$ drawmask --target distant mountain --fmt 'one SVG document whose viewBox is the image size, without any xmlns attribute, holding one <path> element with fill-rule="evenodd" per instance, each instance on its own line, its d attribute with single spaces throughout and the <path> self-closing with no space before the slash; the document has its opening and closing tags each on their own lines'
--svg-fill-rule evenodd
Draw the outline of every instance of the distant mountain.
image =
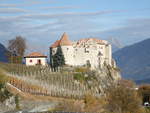
<svg viewBox="0 0 150 113">
<path fill-rule="evenodd" d="M 109 37 L 111 38 L 106 39 L 111 43 L 112 47 L 112 51 L 114 52 L 122 48 L 123 48 L 123 46 L 120 41 L 115 38 Z"/>
<path fill-rule="evenodd" d="M 6 57 L 7 50 L 1 43 L 0 46 L 0 62 L 8 62 L 7 55 Z"/>
<path fill-rule="evenodd" d="M 139 84 L 150 84 L 150 78 L 146 78 L 146 79 L 139 80 L 135 80 L 136 83 Z"/>
<path fill-rule="evenodd" d="M 150 39 L 146 39 L 148 40 L 145 40 L 141 42 L 134 44 L 130 46 L 125 47 L 119 50 L 114 53 L 113 52 L 113 56 L 116 61 L 118 66 L 121 68 L 123 77 L 125 78 L 132 79 L 140 83 L 142 83 L 142 81 L 147 83 L 147 80 L 150 80 Z"/>
</svg>

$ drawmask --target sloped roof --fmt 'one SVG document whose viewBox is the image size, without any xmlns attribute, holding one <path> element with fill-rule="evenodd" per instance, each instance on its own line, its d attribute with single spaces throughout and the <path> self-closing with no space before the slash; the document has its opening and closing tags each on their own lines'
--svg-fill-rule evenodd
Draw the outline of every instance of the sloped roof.
<svg viewBox="0 0 150 113">
<path fill-rule="evenodd" d="M 61 38 L 62 39 L 58 40 L 49 47 L 54 48 L 60 46 L 71 46 L 72 44 L 72 43 L 69 39 L 67 33 L 64 33 Z"/>
<path fill-rule="evenodd" d="M 38 52 L 34 52 L 32 53 L 31 53 L 25 57 L 48 57 Z"/>
<path fill-rule="evenodd" d="M 96 38 L 87 38 L 83 39 L 80 39 L 77 43 L 79 44 L 88 42 L 89 40 L 93 40 L 94 41 L 98 44 L 106 44 L 106 41 L 105 40 L 101 40 Z"/>
<path fill-rule="evenodd" d="M 58 40 L 52 44 L 51 47 L 54 48 L 58 47 L 60 44 L 60 40 Z"/>
<path fill-rule="evenodd" d="M 61 46 L 72 45 L 72 43 L 69 39 L 67 34 L 65 33 L 64 33 L 61 38 L 60 40 L 60 44 Z"/>
</svg>

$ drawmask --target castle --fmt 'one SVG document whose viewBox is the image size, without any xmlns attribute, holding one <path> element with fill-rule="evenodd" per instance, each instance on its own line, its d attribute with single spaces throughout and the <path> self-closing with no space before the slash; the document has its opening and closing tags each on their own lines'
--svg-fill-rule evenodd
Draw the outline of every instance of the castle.
<svg viewBox="0 0 150 113">
<path fill-rule="evenodd" d="M 52 59 L 52 56 L 56 53 L 58 46 L 61 46 L 63 54 L 64 54 L 65 62 L 66 65 L 75 66 L 81 66 L 85 65 L 90 64 L 91 68 L 96 68 L 100 66 L 103 66 L 104 62 L 107 64 L 112 65 L 112 56 L 111 45 L 105 40 L 100 40 L 95 38 L 91 38 L 81 39 L 79 41 L 75 42 L 71 42 L 69 39 L 68 35 L 65 33 L 64 33 L 61 38 L 61 39 L 56 41 L 55 43 L 50 46 L 50 59 Z"/>
</svg>

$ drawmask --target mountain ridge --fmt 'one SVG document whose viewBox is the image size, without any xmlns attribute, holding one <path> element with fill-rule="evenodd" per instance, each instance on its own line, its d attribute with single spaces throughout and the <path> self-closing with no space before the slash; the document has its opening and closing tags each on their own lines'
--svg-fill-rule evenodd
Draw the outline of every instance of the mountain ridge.
<svg viewBox="0 0 150 113">
<path fill-rule="evenodd" d="M 149 50 L 150 46 L 150 38 L 142 41 L 129 46 L 127 46 L 113 53 L 113 57 L 116 61 L 118 66 L 121 68 L 123 77 L 128 79 L 132 79 L 136 81 L 137 80 L 144 80 L 146 78 L 150 78 L 150 48 Z"/>
<path fill-rule="evenodd" d="M 5 47 L 5 46 L 0 43 L 0 62 L 8 62 L 8 58 L 7 58 L 6 54 L 8 51 Z"/>
</svg>

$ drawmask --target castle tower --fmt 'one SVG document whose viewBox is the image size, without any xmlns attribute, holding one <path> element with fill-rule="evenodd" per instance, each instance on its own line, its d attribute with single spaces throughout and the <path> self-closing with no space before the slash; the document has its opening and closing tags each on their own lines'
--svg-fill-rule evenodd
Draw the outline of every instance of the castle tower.
<svg viewBox="0 0 150 113">
<path fill-rule="evenodd" d="M 74 50 L 72 44 L 72 42 L 70 41 L 68 36 L 67 33 L 64 33 L 61 38 L 61 39 L 56 41 L 55 43 L 51 45 L 50 50 L 50 58 L 51 60 L 51 56 L 55 54 L 57 50 L 57 47 L 60 46 L 61 46 L 63 54 L 64 54 L 65 62 L 65 64 L 72 65 L 74 64 L 73 53 L 74 55 Z"/>
<path fill-rule="evenodd" d="M 110 65 L 112 64 L 112 49 L 110 44 L 107 44 L 106 47 L 106 63 Z"/>
<path fill-rule="evenodd" d="M 73 58 L 74 54 L 74 50 L 72 44 L 72 42 L 70 41 L 68 36 L 67 33 L 64 33 L 61 38 L 60 41 L 60 45 L 62 49 L 65 59 L 65 63 L 69 65 L 73 65 L 74 63 L 74 59 Z"/>
</svg>

